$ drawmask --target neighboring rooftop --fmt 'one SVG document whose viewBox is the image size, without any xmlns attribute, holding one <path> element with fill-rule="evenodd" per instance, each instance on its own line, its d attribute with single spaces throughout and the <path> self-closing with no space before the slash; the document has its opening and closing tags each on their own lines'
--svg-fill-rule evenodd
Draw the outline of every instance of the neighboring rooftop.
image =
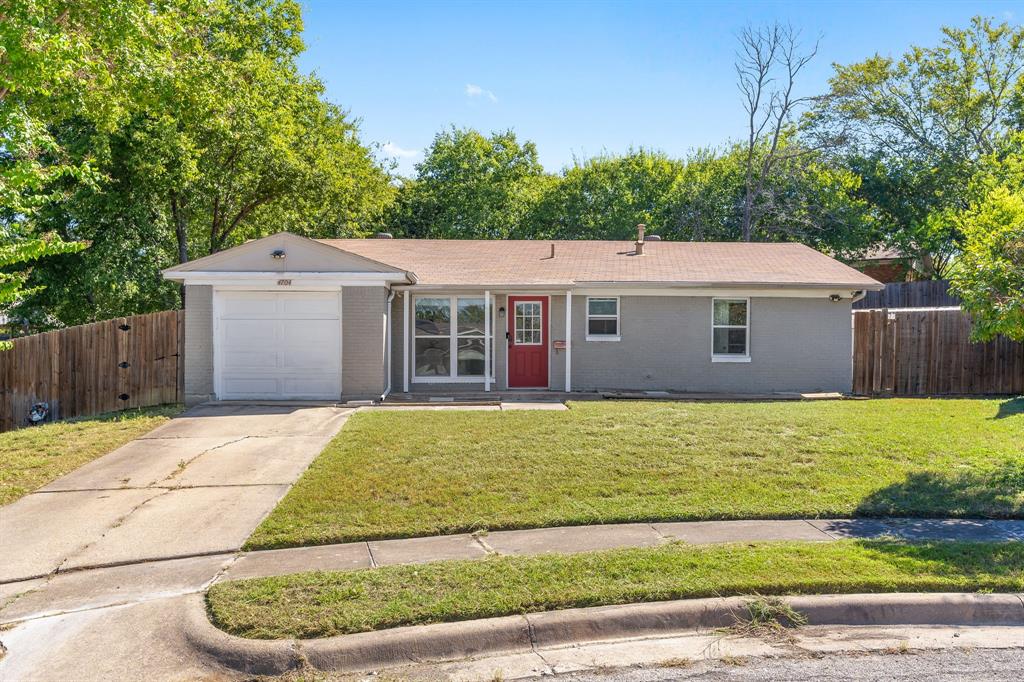
<svg viewBox="0 0 1024 682">
<path fill-rule="evenodd" d="M 324 239 L 316 241 L 416 274 L 418 285 L 468 285 L 501 287 L 549 285 L 564 286 L 605 283 L 642 284 L 666 284 L 678 286 L 729 286 L 832 287 L 857 290 L 881 288 L 879 282 L 805 245 L 790 243 L 698 242 L 646 241 L 644 254 L 637 257 L 633 241 L 349 239 Z"/>
<path fill-rule="evenodd" d="M 905 260 L 907 257 L 901 250 L 895 247 L 885 246 L 875 246 L 864 253 L 860 258 L 854 259 L 855 262 L 873 261 L 880 260 L 886 261 L 889 260 Z"/>
</svg>

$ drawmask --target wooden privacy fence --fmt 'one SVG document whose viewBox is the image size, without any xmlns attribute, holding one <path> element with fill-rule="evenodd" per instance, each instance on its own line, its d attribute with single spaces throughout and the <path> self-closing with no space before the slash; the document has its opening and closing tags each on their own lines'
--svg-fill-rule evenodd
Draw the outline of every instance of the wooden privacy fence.
<svg viewBox="0 0 1024 682">
<path fill-rule="evenodd" d="M 184 311 L 164 311 L 155 313 L 113 319 L 15 339 L 13 349 L 0 352 L 0 432 L 24 426 L 33 403 L 44 402 L 49 404 L 51 420 L 180 401 L 182 394 L 183 365 L 180 361 L 183 339 Z"/>
<path fill-rule="evenodd" d="M 970 339 L 971 325 L 969 317 L 959 309 L 905 310 L 854 310 L 854 335 L 853 392 L 867 395 L 919 395 L 1024 394 L 1024 345 L 1002 337 L 986 343 L 972 343 Z"/>
<path fill-rule="evenodd" d="M 949 291 L 949 282 L 945 280 L 925 280 L 923 281 L 902 282 L 886 284 L 884 290 L 866 292 L 865 297 L 852 305 L 856 309 L 895 308 L 936 307 L 960 307 L 960 299 Z"/>
</svg>

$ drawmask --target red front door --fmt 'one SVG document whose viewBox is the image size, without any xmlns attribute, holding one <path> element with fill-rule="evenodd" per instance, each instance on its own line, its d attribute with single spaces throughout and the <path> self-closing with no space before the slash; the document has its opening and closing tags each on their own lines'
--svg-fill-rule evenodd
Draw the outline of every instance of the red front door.
<svg viewBox="0 0 1024 682">
<path fill-rule="evenodd" d="M 548 384 L 548 301 L 547 297 L 525 296 L 509 296 L 508 301 L 508 336 L 509 340 L 508 359 L 508 384 L 510 388 L 546 388 Z"/>
</svg>

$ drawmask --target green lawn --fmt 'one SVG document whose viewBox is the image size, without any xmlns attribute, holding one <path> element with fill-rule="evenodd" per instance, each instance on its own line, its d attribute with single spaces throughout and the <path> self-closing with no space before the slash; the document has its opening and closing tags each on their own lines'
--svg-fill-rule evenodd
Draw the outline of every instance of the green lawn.
<svg viewBox="0 0 1024 682">
<path fill-rule="evenodd" d="M 90 417 L 57 422 L 0 433 L 0 505 L 10 503 L 67 473 L 113 450 L 160 425 L 182 410 L 180 406 L 167 405 L 150 408 L 136 409 Z"/>
<path fill-rule="evenodd" d="M 895 399 L 862 401 L 726 403 L 630 402 L 609 401 L 575 402 L 567 412 L 377 411 L 356 414 L 248 541 L 247 548 L 268 548 L 468 531 L 655 520 L 810 517 L 886 515 L 1023 517 L 1024 513 L 1024 400 L 949 400 Z"/>
<path fill-rule="evenodd" d="M 314 638 L 408 625 L 491 617 L 577 607 L 728 595 L 926 591 L 979 591 L 1020 592 L 1024 587 L 1024 542 L 992 543 L 931 543 L 911 544 L 883 541 L 843 541 L 831 543 L 777 543 L 695 546 L 672 544 L 655 548 L 618 550 L 565 556 L 497 557 L 474 561 L 453 561 L 342 572 L 317 572 L 217 583 L 206 597 L 213 623 L 232 634 L 254 638 Z"/>
</svg>

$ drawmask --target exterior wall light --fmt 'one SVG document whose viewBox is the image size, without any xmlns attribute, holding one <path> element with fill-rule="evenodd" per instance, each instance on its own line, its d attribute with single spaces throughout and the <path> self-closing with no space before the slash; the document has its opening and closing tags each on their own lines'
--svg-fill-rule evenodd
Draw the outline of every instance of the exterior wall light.
<svg viewBox="0 0 1024 682">
<path fill-rule="evenodd" d="M 283 259 L 287 256 L 284 250 L 278 249 L 280 250 L 275 250 L 271 253 L 271 257 L 275 259 Z"/>
<path fill-rule="evenodd" d="M 505 308 L 503 307 L 499 307 L 498 312 L 498 314 L 499 318 L 504 319 L 505 315 Z"/>
</svg>

